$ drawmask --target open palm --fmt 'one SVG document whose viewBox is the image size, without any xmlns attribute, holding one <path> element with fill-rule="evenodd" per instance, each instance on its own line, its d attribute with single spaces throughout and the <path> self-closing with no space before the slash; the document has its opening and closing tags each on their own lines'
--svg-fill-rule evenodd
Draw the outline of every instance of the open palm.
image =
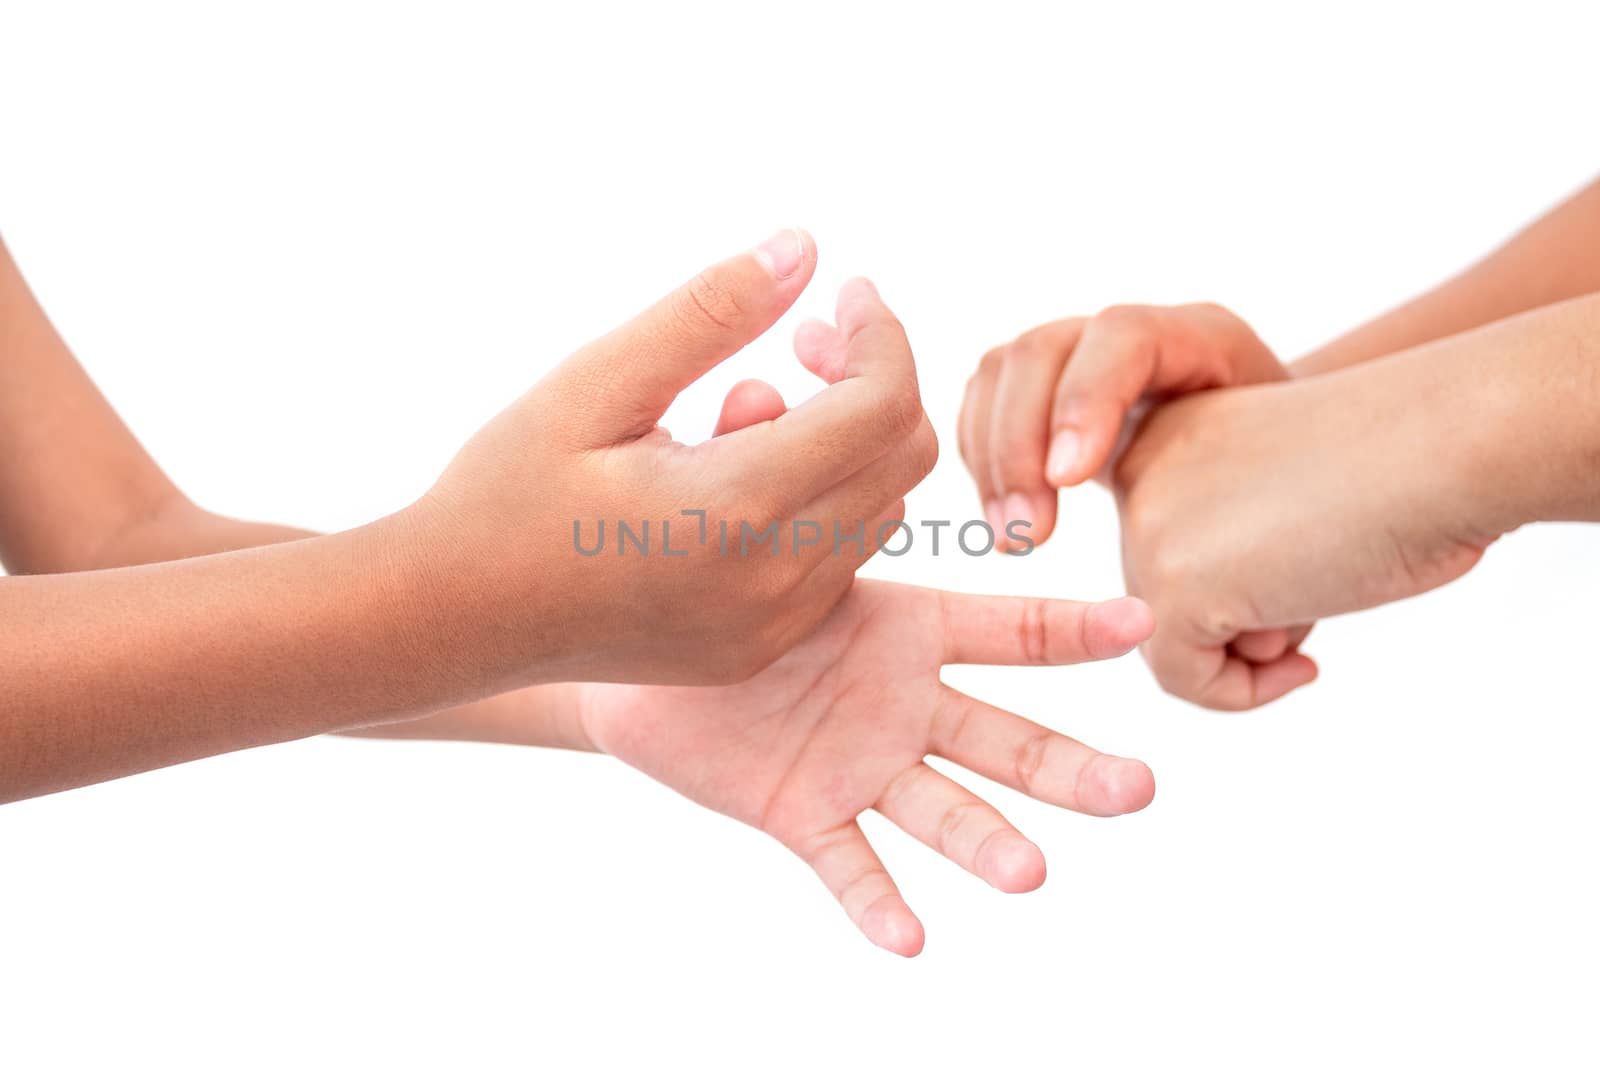
<svg viewBox="0 0 1600 1067">
<path fill-rule="evenodd" d="M 903 956 L 920 952 L 924 933 L 855 820 L 870 807 L 1001 891 L 1034 890 L 1045 879 L 1044 856 L 991 806 L 929 765 L 924 757 L 935 754 L 1044 801 L 1090 815 L 1115 815 L 1139 810 L 1153 798 L 1153 778 L 1144 763 L 1104 755 L 1070 738 L 946 687 L 938 677 L 944 663 L 1059 664 L 1120 656 L 1148 636 L 1153 626 L 1148 608 L 1135 599 L 1092 604 L 1053 600 L 967 595 L 883 582 L 859 581 L 815 633 L 755 678 L 727 688 L 595 685 L 584 700 L 585 724 L 595 745 L 696 801 L 769 833 L 811 865 L 868 939 Z"/>
</svg>

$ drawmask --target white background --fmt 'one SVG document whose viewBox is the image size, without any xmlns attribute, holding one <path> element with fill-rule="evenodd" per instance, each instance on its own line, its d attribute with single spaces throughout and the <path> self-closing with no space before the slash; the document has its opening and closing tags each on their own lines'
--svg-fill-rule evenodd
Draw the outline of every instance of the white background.
<svg viewBox="0 0 1600 1067">
<path fill-rule="evenodd" d="M 1507 5 L 1495 16 L 1399 5 L 771 5 L 74 4 L 0 3 L 0 229 L 82 361 L 181 486 L 214 510 L 328 529 L 361 523 L 414 499 L 475 427 L 568 352 L 703 265 L 794 221 L 813 230 L 822 266 L 794 316 L 683 399 L 668 425 L 703 437 L 727 384 L 763 375 L 796 403 L 813 387 L 786 347 L 798 314 L 829 314 L 838 282 L 867 272 L 908 324 L 945 459 L 910 501 L 911 518 L 977 515 L 952 439 L 961 386 L 981 351 L 1039 321 L 1120 301 L 1221 300 L 1290 357 L 1444 276 L 1599 171 L 1594 5 Z M 1154 766 L 1159 796 L 1145 813 L 1096 822 L 981 786 L 1046 849 L 1052 877 L 1031 897 L 1003 897 L 879 821 L 866 825 L 930 932 L 924 956 L 902 961 L 868 946 L 806 869 L 775 844 L 597 756 L 482 747 L 321 739 L 228 757 L 0 809 L 0 1062 L 979 1063 L 1594 1062 L 1596 997 L 1595 532 L 1553 526 L 1514 534 L 1470 577 L 1432 596 L 1319 626 L 1310 644 L 1324 679 L 1266 711 L 1227 718 L 1164 697 L 1135 658 L 1080 669 L 952 671 L 970 691 Z M 1111 502 L 1094 488 L 1068 498 L 1064 534 L 1027 561 L 913 556 L 873 563 L 876 575 L 966 589 L 1110 596 L 1120 588 Z"/>
</svg>

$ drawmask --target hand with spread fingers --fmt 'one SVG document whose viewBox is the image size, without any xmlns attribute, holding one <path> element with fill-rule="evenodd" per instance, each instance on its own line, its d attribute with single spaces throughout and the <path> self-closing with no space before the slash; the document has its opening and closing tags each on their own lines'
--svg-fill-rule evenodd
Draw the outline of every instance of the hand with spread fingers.
<svg viewBox="0 0 1600 1067">
<path fill-rule="evenodd" d="M 1151 633 L 1150 609 L 1134 598 L 1101 603 L 970 595 L 875 581 L 857 581 L 816 631 L 759 674 L 739 684 L 714 688 L 582 683 L 531 687 L 426 719 L 360 732 L 385 736 L 553 745 L 607 752 L 701 804 L 757 827 L 793 850 L 813 868 L 872 943 L 903 955 L 917 954 L 924 931 L 855 821 L 870 808 L 1004 892 L 1037 889 L 1046 875 L 1043 855 L 992 807 L 925 762 L 937 755 L 1039 799 L 1082 813 L 1106 816 L 1138 811 L 1151 801 L 1155 783 L 1144 763 L 1108 756 L 1039 724 L 971 698 L 941 683 L 940 667 L 956 663 L 1041 665 L 1074 663 L 1123 655 Z M 838 325 L 809 321 L 798 330 L 794 347 L 802 363 L 831 387 L 850 378 L 854 360 L 849 313 L 842 300 Z M 713 443 L 774 424 L 790 415 L 781 395 L 768 383 L 748 379 L 728 391 L 715 427 Z M 886 513 L 899 518 L 905 506 L 897 499 Z"/>
<path fill-rule="evenodd" d="M 1144 763 L 1106 755 L 1035 722 L 976 700 L 941 683 L 938 672 L 945 663 L 1064 664 L 1121 656 L 1150 634 L 1149 608 L 1132 598 L 1100 603 L 969 595 L 862 579 L 811 637 L 747 683 L 720 688 L 590 685 L 575 695 L 587 741 L 706 806 L 771 834 L 811 866 L 871 942 L 901 955 L 915 955 L 923 947 L 923 930 L 856 822 L 862 812 L 874 808 L 904 830 L 1003 892 L 1037 889 L 1045 877 L 1044 855 L 994 808 L 925 762 L 936 755 L 1039 799 L 1084 814 L 1108 816 L 1138 811 L 1153 799 L 1154 780 Z"/>
</svg>

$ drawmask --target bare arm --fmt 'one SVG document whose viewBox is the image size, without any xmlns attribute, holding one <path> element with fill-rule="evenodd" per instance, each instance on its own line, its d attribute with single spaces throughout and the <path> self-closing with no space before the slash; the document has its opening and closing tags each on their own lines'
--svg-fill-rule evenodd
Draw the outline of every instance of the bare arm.
<svg viewBox="0 0 1600 1067">
<path fill-rule="evenodd" d="M 1198 392 L 1155 410 L 1118 464 L 1117 476 L 1125 568 L 1131 593 L 1147 597 L 1162 625 L 1144 651 L 1153 671 L 1167 690 L 1208 707 L 1236 709 L 1258 706 L 1312 680 L 1317 669 L 1298 647 L 1317 620 L 1424 593 L 1466 574 L 1499 536 L 1528 522 L 1600 520 L 1600 293 L 1557 302 L 1376 360 L 1295 381 Z"/>
<path fill-rule="evenodd" d="M 574 520 L 597 515 L 678 516 L 681 508 L 715 504 L 719 518 L 785 525 L 817 508 L 845 519 L 888 511 L 931 465 L 934 451 L 905 334 L 868 282 L 849 283 L 840 295 L 840 380 L 794 412 L 699 447 L 678 445 L 654 425 L 682 389 L 770 327 L 802 291 L 815 266 L 814 247 L 799 231 L 781 231 L 762 245 L 708 268 L 637 317 L 576 353 L 474 435 L 422 500 L 371 525 L 326 536 L 223 519 L 192 506 L 150 460 L 65 348 L 7 256 L 0 263 L 0 557 L 15 574 L 0 584 L 0 801 L 32 796 L 238 748 L 413 719 L 466 703 L 476 706 L 430 734 L 475 737 L 492 720 L 522 739 L 586 747 L 574 705 L 556 690 L 488 701 L 517 689 L 576 679 L 705 685 L 741 680 L 766 666 L 831 610 L 864 558 L 798 551 L 748 561 L 701 544 L 671 558 L 585 558 L 574 550 Z"/>
<path fill-rule="evenodd" d="M 5 248 L 0 243 L 0 500 L 26 501 L 26 506 L 0 509 L 0 559 L 13 574 L 62 573 L 157 563 L 312 538 L 312 531 L 226 518 L 199 507 L 165 476 L 82 369 L 41 308 Z M 564 687 L 518 690 L 449 709 L 422 722 L 405 721 L 354 730 L 354 736 L 423 737 L 496 740 L 584 748 Z"/>
<path fill-rule="evenodd" d="M 1529 310 L 1600 290 L 1600 181 L 1596 181 L 1524 229 L 1492 254 L 1440 286 L 1333 341 L 1297 361 L 1292 368 L 1296 377 L 1321 373 L 1413 347 Z"/>
</svg>

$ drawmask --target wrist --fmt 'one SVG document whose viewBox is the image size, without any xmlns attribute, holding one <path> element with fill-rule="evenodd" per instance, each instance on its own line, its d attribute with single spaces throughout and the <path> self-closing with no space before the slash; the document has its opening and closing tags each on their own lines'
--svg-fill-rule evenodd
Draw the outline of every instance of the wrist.
<svg viewBox="0 0 1600 1067">
<path fill-rule="evenodd" d="M 1327 412 L 1338 425 L 1331 438 L 1344 454 L 1338 464 L 1350 479 L 1339 492 L 1345 497 L 1346 514 L 1404 548 L 1408 558 L 1428 560 L 1461 547 L 1485 545 L 1507 530 L 1505 501 L 1491 492 L 1501 475 L 1492 468 L 1504 459 L 1496 450 L 1490 430 L 1508 416 L 1492 409 L 1505 402 L 1504 396 L 1482 391 L 1449 360 L 1429 346 L 1297 381 L 1288 387 L 1314 400 L 1303 410 L 1309 424 L 1319 421 L 1315 412 Z"/>
<path fill-rule="evenodd" d="M 566 676 L 558 621 L 550 617 L 551 590 L 531 591 L 525 575 L 551 572 L 519 556 L 532 538 L 528 531 L 506 532 L 497 539 L 430 494 L 374 525 L 375 533 L 384 540 L 398 595 L 397 611 L 402 612 L 420 654 L 439 666 L 464 702 L 511 690 L 562 681 Z"/>
</svg>

